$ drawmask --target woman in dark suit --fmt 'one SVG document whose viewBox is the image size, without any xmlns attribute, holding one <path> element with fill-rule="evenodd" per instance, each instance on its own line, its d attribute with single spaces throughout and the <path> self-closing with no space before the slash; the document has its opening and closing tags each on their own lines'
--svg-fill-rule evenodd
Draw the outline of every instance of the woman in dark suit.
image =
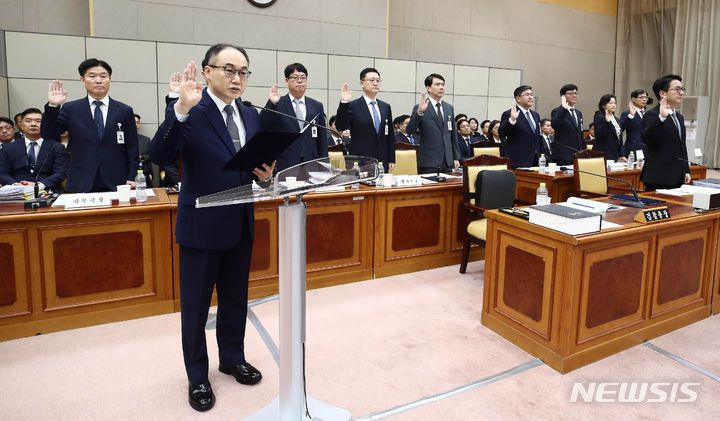
<svg viewBox="0 0 720 421">
<path fill-rule="evenodd" d="M 479 128 L 479 122 L 476 118 L 472 117 L 468 121 L 470 125 L 471 133 L 471 137 L 476 141 L 485 140 L 481 138 L 481 134 L 478 132 Z"/>
<path fill-rule="evenodd" d="M 594 150 L 605 152 L 605 158 L 608 160 L 618 161 L 619 160 L 624 161 L 625 159 L 622 155 L 622 128 L 618 119 L 615 115 L 617 104 L 615 95 L 610 94 L 606 94 L 601 97 L 598 106 L 598 111 L 596 111 L 594 118 L 594 124 L 596 137 Z"/>
</svg>

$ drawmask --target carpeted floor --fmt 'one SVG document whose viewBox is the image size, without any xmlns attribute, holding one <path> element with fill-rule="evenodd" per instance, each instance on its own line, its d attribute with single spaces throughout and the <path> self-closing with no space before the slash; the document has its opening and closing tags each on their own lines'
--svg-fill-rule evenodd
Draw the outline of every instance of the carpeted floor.
<svg viewBox="0 0 720 421">
<path fill-rule="evenodd" d="M 311 291 L 307 295 L 307 392 L 320 401 L 350 410 L 354 419 L 427 420 L 557 420 L 561 419 L 654 420 L 720 420 L 720 409 L 716 402 L 720 392 L 720 317 L 715 316 L 565 375 L 561 375 L 481 325 L 483 262 L 474 262 L 464 276 L 454 266 Z M 211 412 L 199 414 L 186 405 L 187 386 L 180 347 L 179 313 L 45 335 L 0 343 L 0 378 L 3 384 L 0 399 L 0 420 L 114 420 L 125 419 L 170 420 L 239 420 L 267 405 L 278 393 L 278 366 L 273 352 L 278 336 L 278 302 L 274 299 L 252 302 L 246 338 L 246 356 L 265 376 L 259 386 L 245 387 L 217 371 L 217 354 L 212 319 L 207 330 L 211 365 L 210 378 L 218 400 Z M 590 403 L 569 401 L 574 382 L 633 382 L 698 383 L 696 402 Z"/>
</svg>

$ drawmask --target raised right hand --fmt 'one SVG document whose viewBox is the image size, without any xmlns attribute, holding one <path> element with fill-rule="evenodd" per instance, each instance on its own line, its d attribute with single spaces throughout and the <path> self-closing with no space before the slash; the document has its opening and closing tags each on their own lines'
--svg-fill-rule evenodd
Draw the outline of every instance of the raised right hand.
<svg viewBox="0 0 720 421">
<path fill-rule="evenodd" d="M 511 108 L 510 111 L 510 117 L 512 121 L 517 121 L 517 120 L 519 116 L 519 112 L 518 107 L 516 102 Z"/>
<path fill-rule="evenodd" d="M 565 96 L 566 95 L 561 95 L 561 106 L 564 108 L 569 110 L 570 107 Z"/>
<path fill-rule="evenodd" d="M 663 118 L 663 119 L 668 117 L 670 115 L 671 111 L 670 107 L 667 105 L 667 101 L 664 97 L 660 99 L 659 112 L 659 116 Z"/>
<path fill-rule="evenodd" d="M 628 111 L 630 116 L 635 116 L 636 112 L 637 112 L 637 108 L 633 102 L 631 101 L 630 100 L 628 107 Z"/>
<path fill-rule="evenodd" d="M 180 114 L 187 115 L 192 108 L 197 105 L 202 97 L 202 83 L 196 82 L 196 66 L 193 60 L 186 67 L 182 73 L 180 85 L 180 96 L 175 105 L 175 111 Z"/>
<path fill-rule="evenodd" d="M 340 98 L 342 103 L 350 102 L 352 99 L 352 92 L 349 87 L 349 84 L 346 82 L 342 84 L 340 92 Z"/>
<path fill-rule="evenodd" d="M 273 104 L 277 104 L 279 101 L 281 97 L 277 83 L 276 83 L 271 86 L 269 93 L 269 99 Z"/>
<path fill-rule="evenodd" d="M 428 102 L 427 97 L 425 93 L 421 93 L 419 96 L 418 109 L 418 113 L 423 113 L 427 110 Z"/>
<path fill-rule="evenodd" d="M 170 75 L 169 84 L 169 91 L 175 93 L 179 93 L 180 91 L 180 86 L 182 78 L 182 74 L 179 72 L 175 72 Z"/>
<path fill-rule="evenodd" d="M 48 103 L 53 106 L 60 106 L 66 101 L 67 97 L 67 91 L 64 90 L 62 81 L 56 80 L 52 80 L 49 85 L 48 98 Z"/>
</svg>

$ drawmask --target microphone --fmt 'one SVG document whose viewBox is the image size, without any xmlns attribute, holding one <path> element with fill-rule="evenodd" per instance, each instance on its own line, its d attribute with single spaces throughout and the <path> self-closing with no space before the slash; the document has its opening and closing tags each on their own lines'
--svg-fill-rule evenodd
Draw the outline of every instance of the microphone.
<svg viewBox="0 0 720 421">
<path fill-rule="evenodd" d="M 423 156 L 425 156 L 429 158 L 435 163 L 436 167 L 436 175 L 434 176 L 427 176 L 423 177 L 425 178 L 432 181 L 441 182 L 445 182 L 446 178 L 445 177 L 440 175 L 440 170 L 441 166 L 439 161 L 432 156 L 428 154 L 427 155 L 427 151 L 421 151 L 424 152 Z"/>
<path fill-rule="evenodd" d="M 718 170 L 718 168 L 713 168 L 706 165 L 688 160 L 681 157 L 676 157 L 676 159 L 687 163 L 691 165 L 694 165 L 702 167 L 706 169 L 713 170 Z"/>
<path fill-rule="evenodd" d="M 328 131 L 333 131 L 329 128 L 316 123 L 314 121 L 309 121 L 301 119 L 296 116 L 284 113 L 273 109 L 255 105 L 248 101 L 242 101 L 243 105 L 254 108 L 267 111 L 286 117 L 305 123 L 307 125 L 309 125 L 324 129 Z"/>
<path fill-rule="evenodd" d="M 40 198 L 39 189 L 39 177 L 42 170 L 50 154 L 49 151 L 45 156 L 39 167 L 37 169 L 33 168 L 30 171 L 35 174 L 34 187 L 34 199 L 26 201 L 24 204 L 24 209 L 36 209 L 50 206 L 58 196 L 57 192 L 52 194 L 47 198 Z"/>
<path fill-rule="evenodd" d="M 607 180 L 613 180 L 627 185 L 632 195 L 633 200 L 624 200 L 622 204 L 629 207 L 641 208 L 645 208 L 647 206 L 641 200 L 638 196 L 635 188 L 628 181 L 618 178 L 577 169 L 577 170 L 571 167 L 562 166 L 558 168 L 563 171 L 570 170 L 576 171 L 580 173 L 591 175 L 598 177 L 604 178 Z"/>
</svg>

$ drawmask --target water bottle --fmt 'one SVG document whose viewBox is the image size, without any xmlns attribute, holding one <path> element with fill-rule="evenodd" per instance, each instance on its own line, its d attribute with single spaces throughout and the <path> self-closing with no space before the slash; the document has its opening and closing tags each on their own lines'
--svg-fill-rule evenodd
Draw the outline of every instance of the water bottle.
<svg viewBox="0 0 720 421">
<path fill-rule="evenodd" d="M 359 181 L 360 175 L 360 170 L 358 162 L 354 162 L 352 169 L 353 175 L 357 176 Z M 351 184 L 351 189 L 359 189 L 360 186 L 358 182 Z"/>
<path fill-rule="evenodd" d="M 142 169 L 137 170 L 137 175 L 135 179 L 136 187 L 136 202 L 147 202 L 146 179 Z"/>
<path fill-rule="evenodd" d="M 548 191 L 544 182 L 543 182 L 541 183 L 540 183 L 536 193 L 536 204 L 539 205 L 546 205 L 551 203 L 550 198 L 548 194 Z"/>
<path fill-rule="evenodd" d="M 384 171 L 384 167 L 382 162 L 378 162 L 378 177 L 375 182 L 375 185 L 381 187 L 385 185 L 383 185 Z"/>
<path fill-rule="evenodd" d="M 546 169 L 546 159 L 544 155 L 545 154 L 541 154 L 538 163 L 539 161 L 539 172 L 541 173 L 545 173 Z"/>
<path fill-rule="evenodd" d="M 628 169 L 634 169 L 635 167 L 635 155 L 634 151 L 630 151 L 628 155 L 628 160 L 627 165 Z"/>
</svg>

